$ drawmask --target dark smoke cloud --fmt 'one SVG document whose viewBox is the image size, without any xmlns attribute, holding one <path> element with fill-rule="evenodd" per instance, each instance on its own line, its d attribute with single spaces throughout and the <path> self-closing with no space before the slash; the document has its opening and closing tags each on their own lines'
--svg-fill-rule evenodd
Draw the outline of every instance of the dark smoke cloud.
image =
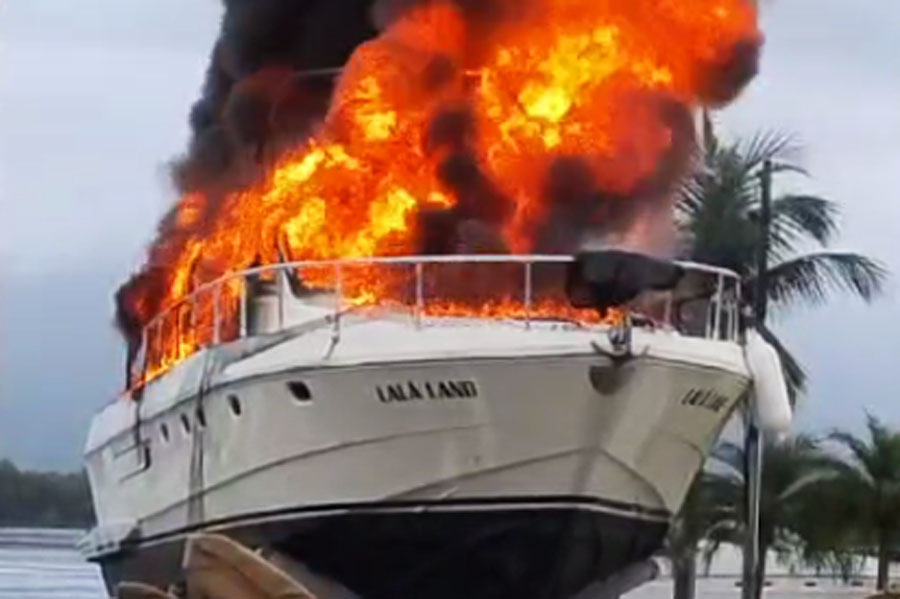
<svg viewBox="0 0 900 599">
<path fill-rule="evenodd" d="M 743 40 L 736 45 L 723 61 L 707 63 L 702 70 L 700 85 L 701 99 L 708 105 L 712 107 L 720 106 L 730 103 L 758 73 L 762 42 L 761 38 Z"/>
<path fill-rule="evenodd" d="M 376 35 L 371 15 L 376 0 L 224 0 L 225 10 L 219 38 L 213 50 L 201 97 L 193 107 L 190 117 L 192 138 L 186 155 L 174 165 L 174 179 L 182 191 L 205 190 L 212 186 L 241 184 L 236 178 L 250 165 L 277 154 L 279 149 L 308 135 L 325 113 L 333 88 L 333 76 L 303 76 L 300 71 L 340 68 L 358 44 Z"/>
<path fill-rule="evenodd" d="M 452 4 L 456 6 L 465 17 L 470 26 L 488 26 L 517 18 L 537 4 L 537 0 L 449 0 Z M 413 8 L 433 2 L 435 0 L 377 0 L 374 7 L 373 14 L 375 23 L 381 30 Z"/>
</svg>

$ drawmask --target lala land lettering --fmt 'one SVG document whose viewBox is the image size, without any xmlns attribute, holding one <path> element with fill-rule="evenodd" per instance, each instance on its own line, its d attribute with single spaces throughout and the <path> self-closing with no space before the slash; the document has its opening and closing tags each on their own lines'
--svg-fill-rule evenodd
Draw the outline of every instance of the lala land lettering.
<svg viewBox="0 0 900 599">
<path fill-rule="evenodd" d="M 443 380 L 420 382 L 409 381 L 398 383 L 392 383 L 376 386 L 375 390 L 379 401 L 386 404 L 431 400 L 470 399 L 479 397 L 479 390 L 477 384 L 470 380 Z"/>
</svg>

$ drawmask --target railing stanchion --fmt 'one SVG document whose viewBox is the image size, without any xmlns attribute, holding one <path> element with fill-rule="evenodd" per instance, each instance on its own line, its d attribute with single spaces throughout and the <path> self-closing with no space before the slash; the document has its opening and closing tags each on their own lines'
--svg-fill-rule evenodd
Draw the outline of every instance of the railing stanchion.
<svg viewBox="0 0 900 599">
<path fill-rule="evenodd" d="M 285 324 L 285 286 L 286 272 L 284 267 L 279 267 L 275 272 L 277 281 L 276 285 L 277 289 L 278 305 L 278 331 L 284 330 Z"/>
<path fill-rule="evenodd" d="M 732 314 L 731 318 L 732 324 L 730 341 L 738 341 L 740 334 L 740 305 L 739 290 L 735 289 L 735 295 L 732 300 L 732 304 L 730 309 Z"/>
<path fill-rule="evenodd" d="M 246 276 L 242 274 L 239 278 L 240 282 L 240 291 L 239 322 L 239 338 L 243 338 L 247 336 L 248 330 L 248 308 L 247 304 L 249 295 L 247 288 L 248 280 Z"/>
<path fill-rule="evenodd" d="M 198 339 L 197 330 L 197 315 L 198 295 L 192 294 L 189 299 L 188 306 L 189 313 L 188 318 L 188 329 L 185 336 L 190 340 L 192 346 L 191 353 L 199 349 L 199 343 L 195 344 L 194 342 Z"/>
<path fill-rule="evenodd" d="M 664 307 L 663 322 L 667 327 L 674 328 L 672 320 L 673 310 L 673 298 L 674 292 L 670 291 L 666 293 L 666 299 Z"/>
<path fill-rule="evenodd" d="M 531 330 L 531 317 L 533 305 L 533 262 L 525 262 L 525 280 L 524 301 L 526 330 Z"/>
<path fill-rule="evenodd" d="M 157 323 L 156 340 L 157 352 L 156 350 L 157 358 L 157 363 L 154 367 L 161 365 L 165 358 L 164 335 L 163 327 L 165 318 L 165 312 L 160 317 Z"/>
<path fill-rule="evenodd" d="M 149 342 L 148 327 L 144 326 L 142 330 L 141 337 L 141 343 L 138 356 L 132 366 L 130 386 L 137 382 L 141 382 L 141 374 L 147 370 L 148 360 Z"/>
<path fill-rule="evenodd" d="M 724 275 L 720 274 L 717 277 L 716 293 L 713 303 L 715 311 L 713 317 L 713 333 L 712 338 L 715 340 L 721 340 L 721 323 L 723 307 Z"/>
<path fill-rule="evenodd" d="M 415 268 L 416 304 L 416 324 L 417 328 L 421 328 L 422 326 L 424 306 L 424 283 L 423 278 L 424 264 L 421 262 L 417 262 Z"/>
<path fill-rule="evenodd" d="M 221 289 L 222 283 L 217 283 L 214 288 L 213 295 L 213 344 L 218 345 L 221 340 L 220 328 L 221 314 Z"/>
<path fill-rule="evenodd" d="M 722 304 L 719 309 L 720 309 L 722 322 L 722 330 L 723 332 L 720 338 L 726 340 L 726 341 L 731 339 L 731 333 L 732 327 L 730 306 L 727 299 L 727 292 L 723 297 Z"/>
<path fill-rule="evenodd" d="M 179 360 L 182 358 L 181 353 L 183 334 L 183 311 L 185 307 L 185 304 L 180 304 L 173 309 L 171 313 L 173 322 L 172 326 L 173 330 L 173 355 L 175 360 Z"/>
<path fill-rule="evenodd" d="M 335 266 L 335 275 L 336 281 L 335 290 L 336 302 L 333 329 L 333 343 L 337 343 L 340 339 L 341 331 L 341 310 L 342 312 L 344 302 L 343 297 L 343 273 L 341 264 L 337 263 Z"/>
</svg>

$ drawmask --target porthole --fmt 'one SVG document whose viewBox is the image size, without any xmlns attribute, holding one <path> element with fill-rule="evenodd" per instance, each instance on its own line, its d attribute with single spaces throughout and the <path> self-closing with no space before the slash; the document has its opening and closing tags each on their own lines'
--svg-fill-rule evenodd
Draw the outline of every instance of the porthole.
<svg viewBox="0 0 900 599">
<path fill-rule="evenodd" d="M 298 402 L 305 403 L 310 402 L 312 398 L 311 392 L 307 384 L 301 381 L 292 381 L 286 385 L 293 396 Z"/>
<path fill-rule="evenodd" d="M 228 395 L 228 401 L 230 409 L 233 415 L 237 417 L 241 415 L 242 411 L 242 407 L 239 398 L 235 395 Z"/>
<path fill-rule="evenodd" d="M 187 414 L 182 414 L 180 418 L 183 430 L 184 430 L 185 434 L 190 434 L 191 430 L 191 423 L 189 418 Z"/>
<path fill-rule="evenodd" d="M 195 415 L 198 426 L 198 428 L 204 428 L 207 426 L 207 422 L 206 418 L 205 413 L 202 407 L 198 407 L 195 412 Z"/>
<path fill-rule="evenodd" d="M 160 426 L 160 433 L 162 440 L 167 444 L 170 440 L 170 432 L 167 424 L 163 422 Z"/>
</svg>

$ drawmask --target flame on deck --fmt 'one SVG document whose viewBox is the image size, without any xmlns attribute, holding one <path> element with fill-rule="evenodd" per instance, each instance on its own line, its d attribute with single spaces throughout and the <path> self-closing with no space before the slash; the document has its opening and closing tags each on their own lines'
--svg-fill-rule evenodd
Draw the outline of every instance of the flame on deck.
<svg viewBox="0 0 900 599">
<path fill-rule="evenodd" d="M 120 318 L 130 338 L 162 310 L 185 310 L 147 338 L 147 377 L 160 373 L 212 341 L 215 316 L 234 329 L 243 285 L 235 279 L 214 298 L 212 292 L 184 301 L 200 286 L 231 272 L 286 259 L 293 261 L 439 253 L 573 251 L 588 230 L 619 228 L 621 236 L 647 236 L 641 216 L 623 220 L 618 215 L 650 197 L 667 196 L 688 165 L 693 146 L 691 114 L 696 107 L 729 101 L 751 76 L 760 41 L 755 10 L 750 0 L 547 0 L 521 3 L 522 9 L 489 25 L 474 22 L 453 2 L 433 1 L 407 11 L 375 39 L 360 46 L 345 67 L 329 111 L 317 133 L 305 143 L 279 156 L 261 177 L 239 190 L 187 193 L 162 228 L 146 266 L 120 292 Z M 358 306 L 396 299 L 397 281 L 375 266 L 356 269 L 341 281 L 344 298 Z M 515 318 L 525 309 L 519 299 L 448 298 L 428 304 L 432 314 Z M 335 287 L 334 270 L 323 268 L 301 272 L 305 286 L 326 289 Z M 532 307 L 532 313 L 582 318 L 561 297 Z M 670 200 L 651 204 L 655 211 L 671 209 Z"/>
</svg>

